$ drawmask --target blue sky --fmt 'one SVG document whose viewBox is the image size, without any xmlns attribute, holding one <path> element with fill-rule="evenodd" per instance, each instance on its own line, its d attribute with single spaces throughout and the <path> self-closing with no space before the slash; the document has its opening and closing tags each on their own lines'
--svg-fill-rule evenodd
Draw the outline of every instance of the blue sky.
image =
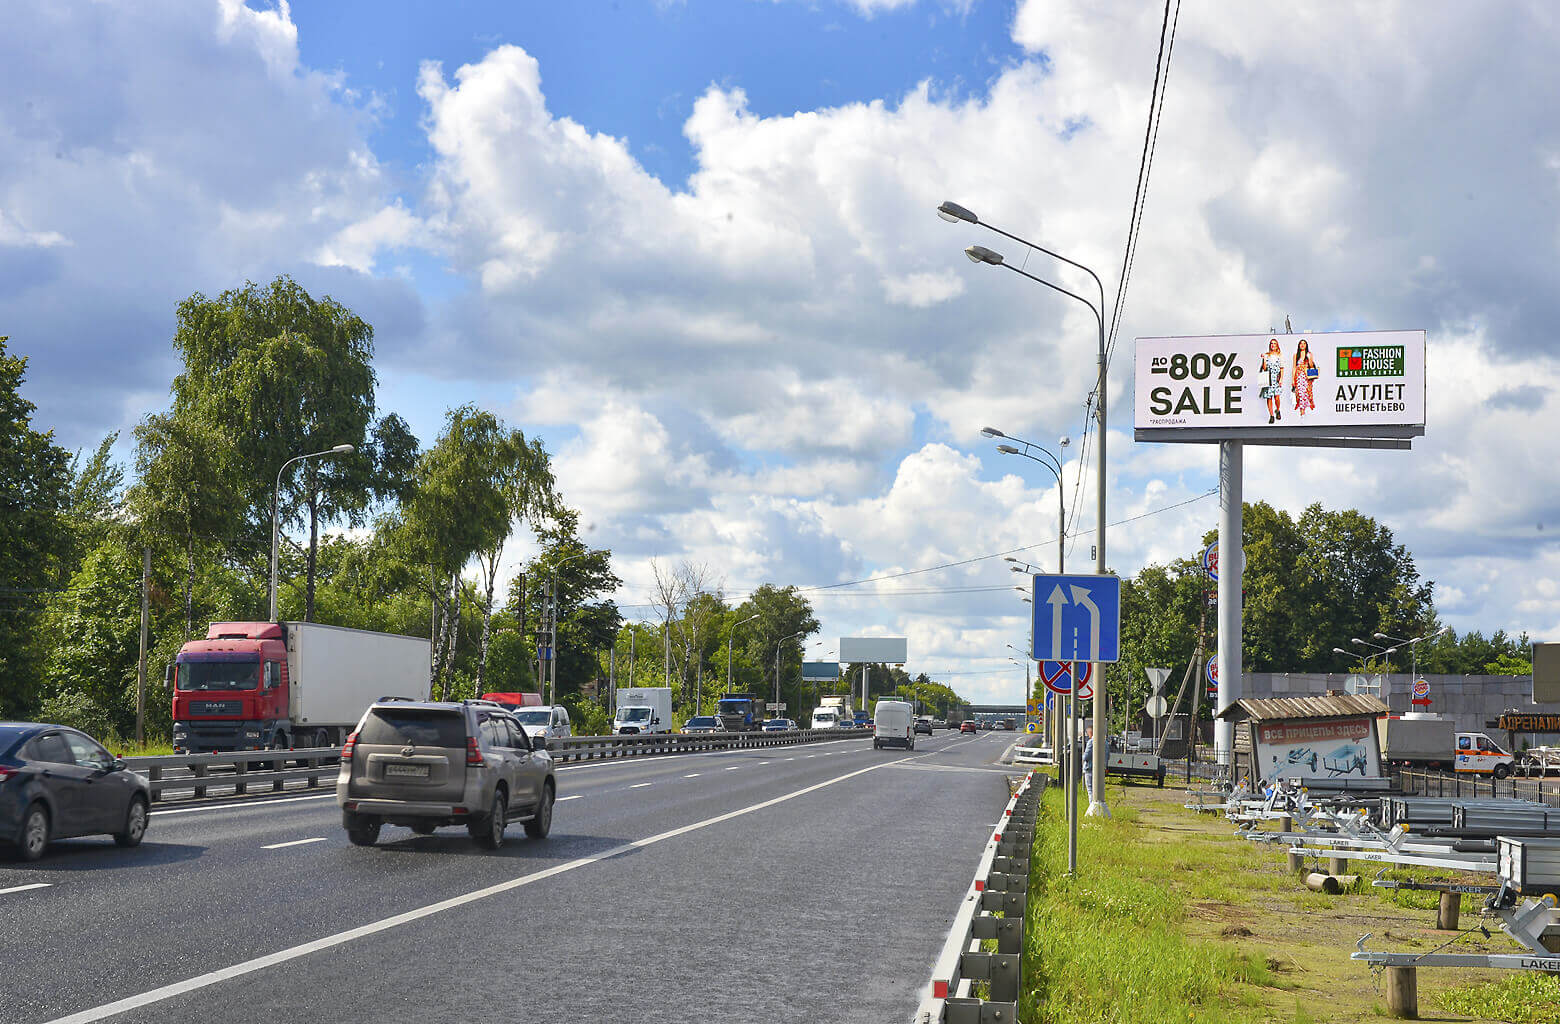
<svg viewBox="0 0 1560 1024">
<path fill-rule="evenodd" d="M 1055 535 L 1056 487 L 1040 468 L 995 453 L 982 425 L 1046 443 L 1066 433 L 1072 565 L 1092 544 L 1095 446 L 1083 461 L 1083 404 L 1094 383 L 1094 322 L 1082 307 L 960 254 L 974 242 L 1023 258 L 1007 240 L 933 216 L 945 198 L 1094 267 L 1114 293 L 1136 177 L 1163 8 L 1146 0 L 917 0 L 432 4 L 395 0 L 143 0 L 133 5 L 56 0 L 17 8 L 0 45 L 0 328 L 30 361 L 27 394 L 65 445 L 90 446 L 167 407 L 174 309 L 182 298 L 287 274 L 346 303 L 375 325 L 381 411 L 399 411 L 428 442 L 448 408 L 474 401 L 545 441 L 565 496 L 632 583 L 618 598 L 641 605 L 654 564 L 701 563 L 734 596 L 766 581 L 812 585 L 960 563 L 901 583 L 817 593 L 824 638 L 870 632 L 907 634 L 915 659 L 975 673 L 977 699 L 1017 690 L 998 652 L 1028 629 L 1000 551 L 1030 547 L 1048 564 Z M 1109 565 L 1122 572 L 1195 554 L 1216 518 L 1214 451 L 1203 446 L 1134 444 L 1131 433 L 1133 337 L 1261 332 L 1292 314 L 1297 329 L 1426 329 L 1430 356 L 1428 433 L 1412 453 L 1248 450 L 1245 496 L 1297 512 L 1313 501 L 1375 515 L 1416 553 L 1450 625 L 1560 637 L 1560 498 L 1554 492 L 1560 208 L 1558 32 L 1540 5 L 1388 5 L 1372 8 L 1185 4 L 1111 384 L 1109 499 Z M 1065 270 L 1031 258 L 1028 268 L 1080 289 Z"/>
</svg>

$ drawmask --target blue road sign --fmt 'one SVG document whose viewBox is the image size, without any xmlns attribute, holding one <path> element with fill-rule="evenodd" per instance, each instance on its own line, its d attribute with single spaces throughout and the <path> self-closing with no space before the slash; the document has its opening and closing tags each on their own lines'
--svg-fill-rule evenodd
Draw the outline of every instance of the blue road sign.
<svg viewBox="0 0 1560 1024">
<path fill-rule="evenodd" d="M 1072 575 L 1038 574 L 1034 576 L 1033 655 L 1039 661 L 1116 662 L 1119 658 L 1120 579 L 1113 575 Z"/>
</svg>

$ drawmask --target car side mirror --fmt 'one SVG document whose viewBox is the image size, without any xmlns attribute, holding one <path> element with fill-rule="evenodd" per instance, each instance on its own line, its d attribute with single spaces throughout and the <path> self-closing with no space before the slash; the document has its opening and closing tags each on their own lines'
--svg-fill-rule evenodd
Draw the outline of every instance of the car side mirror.
<svg viewBox="0 0 1560 1024">
<path fill-rule="evenodd" d="M 547 750 L 547 741 L 545 736 L 537 735 L 532 738 L 532 745 L 534 750 Z"/>
<path fill-rule="evenodd" d="M 122 771 L 126 769 L 126 763 L 122 758 L 114 757 L 108 770 L 111 771 Z"/>
</svg>

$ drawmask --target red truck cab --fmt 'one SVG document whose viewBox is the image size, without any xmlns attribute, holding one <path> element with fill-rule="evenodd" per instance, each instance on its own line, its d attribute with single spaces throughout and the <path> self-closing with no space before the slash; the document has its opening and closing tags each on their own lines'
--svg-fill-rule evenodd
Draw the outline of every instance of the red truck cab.
<svg viewBox="0 0 1560 1024">
<path fill-rule="evenodd" d="M 278 736 L 277 725 L 289 715 L 288 662 L 283 628 L 280 623 L 224 622 L 211 624 L 206 639 L 185 642 L 170 669 L 174 688 L 172 712 L 176 752 L 267 749 Z"/>
</svg>

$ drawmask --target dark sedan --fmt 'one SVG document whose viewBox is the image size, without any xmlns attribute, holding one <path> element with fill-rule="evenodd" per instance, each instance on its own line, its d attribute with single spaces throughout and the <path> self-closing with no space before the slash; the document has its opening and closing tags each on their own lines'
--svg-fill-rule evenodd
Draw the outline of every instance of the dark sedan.
<svg viewBox="0 0 1560 1024">
<path fill-rule="evenodd" d="M 120 846 L 138 846 L 147 827 L 150 798 L 150 784 L 85 733 L 63 726 L 35 723 L 0 722 L 0 839 L 14 844 L 22 860 L 38 860 L 51 840 L 99 834 L 110 834 Z"/>
</svg>

